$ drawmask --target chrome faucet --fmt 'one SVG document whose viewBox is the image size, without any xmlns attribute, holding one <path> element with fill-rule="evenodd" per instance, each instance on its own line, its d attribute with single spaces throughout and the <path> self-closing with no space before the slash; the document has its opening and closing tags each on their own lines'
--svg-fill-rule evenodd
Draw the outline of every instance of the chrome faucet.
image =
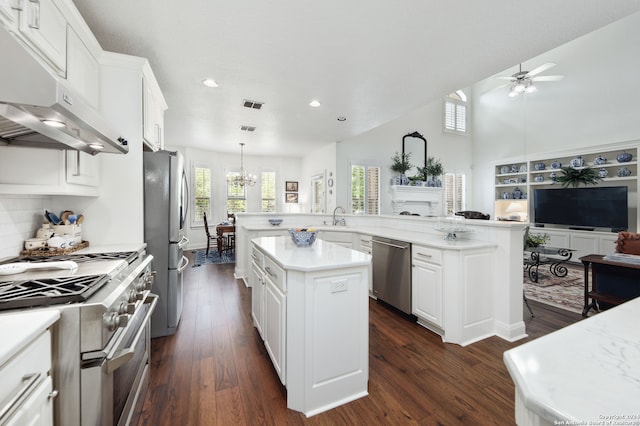
<svg viewBox="0 0 640 426">
<path fill-rule="evenodd" d="M 340 224 L 344 226 L 346 226 L 346 223 L 345 218 L 340 219 L 342 220 L 337 220 L 336 217 L 336 213 L 339 208 L 342 212 L 342 214 L 346 214 L 346 212 L 344 208 L 340 206 L 338 206 L 334 209 L 333 214 L 333 216 L 332 223 L 334 226 Z"/>
</svg>

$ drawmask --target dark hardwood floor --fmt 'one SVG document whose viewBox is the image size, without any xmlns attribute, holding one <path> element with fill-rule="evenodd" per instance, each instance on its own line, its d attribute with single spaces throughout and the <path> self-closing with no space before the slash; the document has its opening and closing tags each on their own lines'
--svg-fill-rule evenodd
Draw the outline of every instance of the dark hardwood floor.
<svg viewBox="0 0 640 426">
<path fill-rule="evenodd" d="M 233 276 L 234 264 L 199 266 L 185 270 L 185 302 L 181 322 L 175 335 L 152 340 L 150 383 L 139 425 L 345 425 L 408 424 L 431 425 L 514 425 L 514 385 L 503 363 L 502 354 L 506 350 L 580 320 L 580 315 L 530 301 L 536 317 L 531 318 L 526 310 L 524 316 L 529 337 L 514 343 L 492 337 L 465 347 L 443 343 L 439 336 L 407 320 L 374 301 L 370 300 L 370 357 L 369 396 L 310 418 L 286 408 L 286 390 L 280 383 L 251 319 L 251 290 Z"/>
</svg>

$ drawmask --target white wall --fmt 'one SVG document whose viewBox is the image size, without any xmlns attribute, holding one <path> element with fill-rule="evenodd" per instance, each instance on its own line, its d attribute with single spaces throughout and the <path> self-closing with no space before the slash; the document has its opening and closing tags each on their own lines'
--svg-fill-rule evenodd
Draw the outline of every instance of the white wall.
<svg viewBox="0 0 640 426">
<path fill-rule="evenodd" d="M 332 212 L 336 205 L 336 188 L 327 188 L 326 183 L 330 172 L 335 182 L 336 166 L 336 143 L 331 143 L 320 147 L 302 158 L 301 166 L 302 174 L 300 182 L 300 189 L 305 188 L 305 191 L 300 195 L 301 212 L 308 213 L 311 211 L 311 177 L 320 174 L 324 175 L 325 189 L 325 200 L 326 212 Z"/>
<path fill-rule="evenodd" d="M 47 196 L 5 195 L 0 195 L 0 259 L 18 256 L 20 252 L 23 248 L 25 239 L 34 237 L 37 230 L 45 220 L 43 213 L 45 209 L 52 210 L 51 205 L 51 197 Z"/>
<path fill-rule="evenodd" d="M 474 99 L 474 129 L 473 158 L 474 167 L 473 204 L 486 211 L 493 211 L 493 162 L 506 158 L 521 158 L 548 153 L 551 158 L 554 152 L 575 148 L 577 152 L 582 148 L 640 139 L 640 88 L 637 71 L 640 67 L 638 44 L 640 37 L 640 14 L 635 14 L 524 63 L 522 68 L 528 70 L 547 62 L 553 62 L 558 65 L 543 73 L 547 75 L 559 74 L 564 75 L 563 81 L 538 83 L 539 91 L 526 97 L 508 98 L 506 88 L 490 90 L 503 82 L 490 78 L 474 86 L 474 91 L 479 94 Z M 517 72 L 515 68 L 500 74 L 510 74 Z"/>
<path fill-rule="evenodd" d="M 393 214 L 392 208 L 390 184 L 392 178 L 396 173 L 390 170 L 392 156 L 397 152 L 402 152 L 402 137 L 410 132 L 417 131 L 427 139 L 427 155 L 441 160 L 445 172 L 455 172 L 467 174 L 470 184 L 472 180 L 471 171 L 472 159 L 471 138 L 464 136 L 443 133 L 442 126 L 442 102 L 438 101 L 411 111 L 406 115 L 358 136 L 338 143 L 336 160 L 337 174 L 336 180 L 337 204 L 343 206 L 349 211 L 350 183 L 350 169 L 352 161 L 364 161 L 381 167 L 380 187 L 381 195 L 381 214 Z M 415 165 L 416 159 L 412 158 L 411 162 Z"/>
</svg>

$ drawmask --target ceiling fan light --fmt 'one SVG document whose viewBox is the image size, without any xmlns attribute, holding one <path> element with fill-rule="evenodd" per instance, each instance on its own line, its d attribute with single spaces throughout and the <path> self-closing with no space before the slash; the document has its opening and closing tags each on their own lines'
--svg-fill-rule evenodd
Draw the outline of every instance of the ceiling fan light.
<svg viewBox="0 0 640 426">
<path fill-rule="evenodd" d="M 526 87 L 525 92 L 528 93 L 533 93 L 537 91 L 537 87 L 532 84 L 530 84 Z"/>
<path fill-rule="evenodd" d="M 524 92 L 526 88 L 525 85 L 521 82 L 520 82 L 516 84 L 513 89 L 516 93 L 520 93 Z"/>
</svg>

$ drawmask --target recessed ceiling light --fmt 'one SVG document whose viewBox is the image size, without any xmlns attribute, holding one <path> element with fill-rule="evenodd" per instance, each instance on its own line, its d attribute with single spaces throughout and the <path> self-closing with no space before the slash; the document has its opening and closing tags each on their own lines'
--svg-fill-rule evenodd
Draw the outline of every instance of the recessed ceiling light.
<svg viewBox="0 0 640 426">
<path fill-rule="evenodd" d="M 317 100 L 313 100 L 308 104 L 312 107 L 318 107 L 322 104 Z"/>
<path fill-rule="evenodd" d="M 43 123 L 49 126 L 59 128 L 65 127 L 65 123 L 60 121 L 54 120 L 44 119 L 46 120 L 42 120 L 42 124 Z"/>
<path fill-rule="evenodd" d="M 344 116 L 339 116 L 338 118 L 337 116 L 337 121 L 343 122 L 347 120 L 348 119 Z"/>
<path fill-rule="evenodd" d="M 202 84 L 208 87 L 214 88 L 218 87 L 218 86 L 217 82 L 212 79 L 207 78 L 202 81 Z"/>
</svg>

